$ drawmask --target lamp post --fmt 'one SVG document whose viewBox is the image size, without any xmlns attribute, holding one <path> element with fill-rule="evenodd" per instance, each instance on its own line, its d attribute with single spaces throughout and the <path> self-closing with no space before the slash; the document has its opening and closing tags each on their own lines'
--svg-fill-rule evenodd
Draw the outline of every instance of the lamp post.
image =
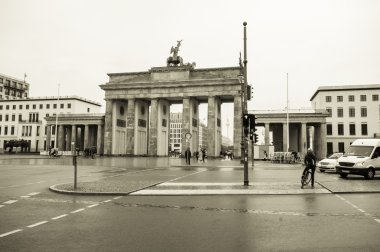
<svg viewBox="0 0 380 252">
<path fill-rule="evenodd" d="M 247 22 L 243 22 L 244 30 L 244 50 L 243 71 L 243 76 L 244 78 L 242 82 L 242 119 L 243 121 L 243 116 L 247 114 L 248 113 L 247 108 L 247 83 L 248 85 L 247 78 L 247 45 L 246 28 Z M 244 129 L 242 126 L 242 153 L 244 168 L 244 186 L 248 186 L 249 185 L 248 172 L 248 142 L 247 138 L 244 133 Z"/>
</svg>

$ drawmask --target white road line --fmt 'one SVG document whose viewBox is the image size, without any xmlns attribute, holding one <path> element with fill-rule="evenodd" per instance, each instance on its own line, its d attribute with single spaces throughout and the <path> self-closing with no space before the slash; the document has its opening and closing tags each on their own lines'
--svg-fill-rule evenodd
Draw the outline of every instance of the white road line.
<svg viewBox="0 0 380 252">
<path fill-rule="evenodd" d="M 100 204 L 92 204 L 94 205 L 87 206 L 87 208 L 91 208 L 99 205 Z"/>
<path fill-rule="evenodd" d="M 107 200 L 102 202 L 107 203 L 113 200 Z"/>
<path fill-rule="evenodd" d="M 26 195 L 28 196 L 19 196 L 22 198 L 29 198 L 31 196 Z"/>
<path fill-rule="evenodd" d="M 359 208 L 356 209 L 359 210 L 361 212 L 365 213 L 365 211 Z"/>
<path fill-rule="evenodd" d="M 83 208 L 76 210 L 71 212 L 71 213 L 75 213 L 85 210 L 85 208 Z"/>
<path fill-rule="evenodd" d="M 208 171 L 206 170 L 207 169 L 196 172 L 186 175 L 180 177 L 170 180 L 163 182 L 166 183 L 178 180 L 189 176 L 197 174 L 203 172 Z"/>
<path fill-rule="evenodd" d="M 4 207 L 4 205 L 0 205 L 0 209 L 2 207 Z"/>
<path fill-rule="evenodd" d="M 33 192 L 26 195 L 33 196 L 40 194 L 40 192 Z"/>
<path fill-rule="evenodd" d="M 124 196 L 120 196 L 112 198 L 116 200 L 117 199 L 123 198 L 122 197 Z"/>
<path fill-rule="evenodd" d="M 32 228 L 46 223 L 49 221 L 43 221 L 41 222 L 40 222 L 27 226 L 28 228 Z"/>
<path fill-rule="evenodd" d="M 4 204 L 12 204 L 18 201 L 19 200 L 10 200 L 8 201 L 2 203 Z"/>
<path fill-rule="evenodd" d="M 67 216 L 67 214 L 65 214 L 51 218 L 52 220 L 56 220 Z"/>
<path fill-rule="evenodd" d="M 380 224 L 380 220 L 378 219 L 374 219 L 374 220 Z"/>
<path fill-rule="evenodd" d="M 22 229 L 16 229 L 18 230 L 14 230 L 3 234 L 0 234 L 0 238 L 3 237 L 8 236 L 8 235 L 22 231 Z"/>
</svg>

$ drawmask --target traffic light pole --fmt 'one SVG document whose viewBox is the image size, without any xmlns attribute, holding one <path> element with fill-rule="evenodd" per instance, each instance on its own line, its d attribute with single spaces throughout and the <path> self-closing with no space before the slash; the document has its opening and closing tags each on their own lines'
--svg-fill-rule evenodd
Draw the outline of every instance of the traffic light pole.
<svg viewBox="0 0 380 252">
<path fill-rule="evenodd" d="M 242 89 L 243 95 L 243 114 L 247 114 L 247 63 L 247 45 L 246 28 L 247 22 L 243 22 L 244 30 L 244 62 L 243 60 L 244 65 L 243 69 L 244 71 L 244 88 Z M 249 185 L 248 172 L 248 144 L 247 135 L 246 137 L 243 131 L 243 135 L 244 153 L 244 160 L 243 158 L 244 166 L 244 186 L 248 186 Z"/>
</svg>

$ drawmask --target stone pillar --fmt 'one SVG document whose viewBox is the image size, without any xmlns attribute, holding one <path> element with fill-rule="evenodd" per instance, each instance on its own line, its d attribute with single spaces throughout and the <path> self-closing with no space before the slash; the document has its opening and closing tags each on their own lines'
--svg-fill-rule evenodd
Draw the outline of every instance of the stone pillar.
<svg viewBox="0 0 380 252">
<path fill-rule="evenodd" d="M 219 156 L 220 147 L 221 143 L 221 136 L 220 132 L 221 122 L 219 117 L 220 115 L 220 99 L 214 96 L 210 96 L 212 97 L 208 97 L 208 146 L 207 151 L 208 155 L 212 157 L 216 157 Z"/>
<path fill-rule="evenodd" d="M 112 147 L 112 130 L 113 132 L 112 123 L 112 109 L 113 101 L 111 100 L 106 100 L 105 118 L 104 133 L 104 154 L 107 155 L 111 155 Z"/>
<path fill-rule="evenodd" d="M 65 146 L 64 131 L 64 125 L 58 125 L 58 145 L 57 145 L 59 150 L 63 151 Z"/>
<path fill-rule="evenodd" d="M 236 158 L 240 158 L 241 156 L 241 148 L 242 128 L 242 110 L 241 97 L 239 96 L 235 96 L 234 99 L 234 137 L 233 135 L 234 141 L 234 155 Z"/>
<path fill-rule="evenodd" d="M 321 155 L 320 159 L 323 159 L 327 157 L 327 150 L 326 133 L 327 129 L 326 128 L 326 123 L 321 123 L 320 128 L 320 137 L 321 143 L 320 145 Z"/>
<path fill-rule="evenodd" d="M 270 127 L 269 123 L 265 123 L 265 139 L 264 137 L 265 141 L 265 145 L 270 145 L 270 134 L 269 125 Z"/>
<path fill-rule="evenodd" d="M 306 123 L 302 123 L 301 126 L 301 138 L 300 153 L 302 159 L 306 153 L 307 149 L 307 130 Z"/>
<path fill-rule="evenodd" d="M 133 155 L 134 153 L 135 130 L 135 99 L 130 99 L 128 100 L 127 111 L 127 141 L 126 145 L 127 151 L 126 150 L 127 155 Z"/>
<path fill-rule="evenodd" d="M 84 127 L 84 148 L 86 148 L 90 147 L 89 144 L 89 126 L 87 123 Z"/>
<path fill-rule="evenodd" d="M 66 143 L 66 149 L 64 150 L 68 151 L 71 151 L 71 129 L 69 129 L 69 126 L 67 126 L 65 127 L 66 135 L 65 139 Z"/>
<path fill-rule="evenodd" d="M 156 99 L 152 99 L 151 102 L 151 108 L 149 126 L 149 146 L 148 155 L 151 156 L 157 156 L 157 148 L 158 140 L 157 142 L 158 136 L 158 100 Z"/>
<path fill-rule="evenodd" d="M 182 136 L 181 144 L 182 154 L 184 154 L 186 149 L 191 146 L 189 140 L 186 139 L 186 133 L 191 133 L 190 130 L 190 99 L 189 97 L 185 97 L 184 99 L 183 97 L 183 103 L 182 122 Z"/>
<path fill-rule="evenodd" d="M 283 123 L 283 150 L 284 152 L 288 152 L 289 151 L 287 145 L 288 147 L 288 138 L 287 140 L 288 130 L 289 130 L 287 124 L 288 123 Z"/>
<path fill-rule="evenodd" d="M 97 149 L 97 153 L 98 155 L 103 154 L 102 149 L 102 126 L 103 125 L 99 124 L 97 126 L 97 145 L 96 143 Z"/>
<path fill-rule="evenodd" d="M 51 125 L 46 125 L 47 129 L 46 142 L 46 150 L 48 151 L 51 146 L 51 142 L 50 144 L 51 138 Z"/>
<path fill-rule="evenodd" d="M 74 142 L 74 146 L 75 144 L 74 148 L 75 148 L 79 147 L 77 145 L 76 139 L 77 133 L 76 125 L 72 125 L 71 128 L 71 142 Z"/>
</svg>

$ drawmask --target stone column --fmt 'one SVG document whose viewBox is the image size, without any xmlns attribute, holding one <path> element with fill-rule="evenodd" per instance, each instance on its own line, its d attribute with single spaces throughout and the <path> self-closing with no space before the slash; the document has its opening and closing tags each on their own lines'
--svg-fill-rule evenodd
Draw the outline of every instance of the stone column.
<svg viewBox="0 0 380 252">
<path fill-rule="evenodd" d="M 64 125 L 58 125 L 58 145 L 57 145 L 59 150 L 63 151 L 65 146 L 64 137 Z"/>
<path fill-rule="evenodd" d="M 234 155 L 236 158 L 240 158 L 241 156 L 241 148 L 242 128 L 242 110 L 241 97 L 239 96 L 235 96 L 234 99 L 234 137 L 233 135 L 234 141 Z"/>
<path fill-rule="evenodd" d="M 265 123 L 265 145 L 269 145 L 270 144 L 269 140 L 270 142 L 270 127 L 269 123 Z"/>
<path fill-rule="evenodd" d="M 326 158 L 327 154 L 327 150 L 326 135 L 326 123 L 321 123 L 320 128 L 320 142 L 321 140 L 320 147 L 320 160 Z"/>
<path fill-rule="evenodd" d="M 302 159 L 306 153 L 307 149 L 307 130 L 306 123 L 301 123 L 301 140 L 300 153 Z"/>
<path fill-rule="evenodd" d="M 184 97 L 183 99 L 183 103 L 182 122 L 182 136 L 181 144 L 182 154 L 184 154 L 186 149 L 191 146 L 189 140 L 186 139 L 186 133 L 191 133 L 190 130 L 190 124 L 191 126 L 190 117 L 190 98 L 188 97 Z"/>
<path fill-rule="evenodd" d="M 111 155 L 112 147 L 112 130 L 113 132 L 112 123 L 112 109 L 113 101 L 111 100 L 106 100 L 105 118 L 104 133 L 104 154 L 107 155 Z"/>
<path fill-rule="evenodd" d="M 216 114 L 217 108 L 217 104 L 215 95 L 210 97 L 208 97 L 208 126 L 207 124 L 208 132 L 208 138 L 207 140 L 208 144 L 207 148 L 207 152 L 209 156 L 214 157 L 218 156 L 218 154 L 216 154 L 216 146 L 217 138 L 216 140 L 217 134 L 217 112 Z"/>
<path fill-rule="evenodd" d="M 289 151 L 287 146 L 288 144 L 288 138 L 287 140 L 288 130 L 287 123 L 283 123 L 283 152 L 287 152 Z"/>
<path fill-rule="evenodd" d="M 89 144 L 89 126 L 87 123 L 84 127 L 84 148 L 86 148 L 90 147 Z"/>
<path fill-rule="evenodd" d="M 46 125 L 47 129 L 46 142 L 46 150 L 48 151 L 51 146 L 51 142 L 50 144 L 51 138 L 51 125 Z"/>
<path fill-rule="evenodd" d="M 148 155 L 151 156 L 157 156 L 157 148 L 158 140 L 157 142 L 158 136 L 158 100 L 156 99 L 152 99 L 151 102 L 151 108 L 149 126 L 149 146 Z"/>
<path fill-rule="evenodd" d="M 98 155 L 103 154 L 102 151 L 102 126 L 103 125 L 99 124 L 97 126 L 97 153 Z"/>
<path fill-rule="evenodd" d="M 130 99 L 128 100 L 127 111 L 127 141 L 126 145 L 127 151 L 126 150 L 127 155 L 133 155 L 134 153 L 134 149 L 135 129 L 135 99 Z"/>
<path fill-rule="evenodd" d="M 70 126 L 67 126 L 65 127 L 66 135 L 65 139 L 66 143 L 66 151 L 71 151 L 71 128 L 68 127 Z"/>
<path fill-rule="evenodd" d="M 79 147 L 77 145 L 76 139 L 77 133 L 76 125 L 72 125 L 71 128 L 71 142 L 74 142 L 74 146 L 75 144 L 74 148 L 75 148 Z"/>
</svg>

